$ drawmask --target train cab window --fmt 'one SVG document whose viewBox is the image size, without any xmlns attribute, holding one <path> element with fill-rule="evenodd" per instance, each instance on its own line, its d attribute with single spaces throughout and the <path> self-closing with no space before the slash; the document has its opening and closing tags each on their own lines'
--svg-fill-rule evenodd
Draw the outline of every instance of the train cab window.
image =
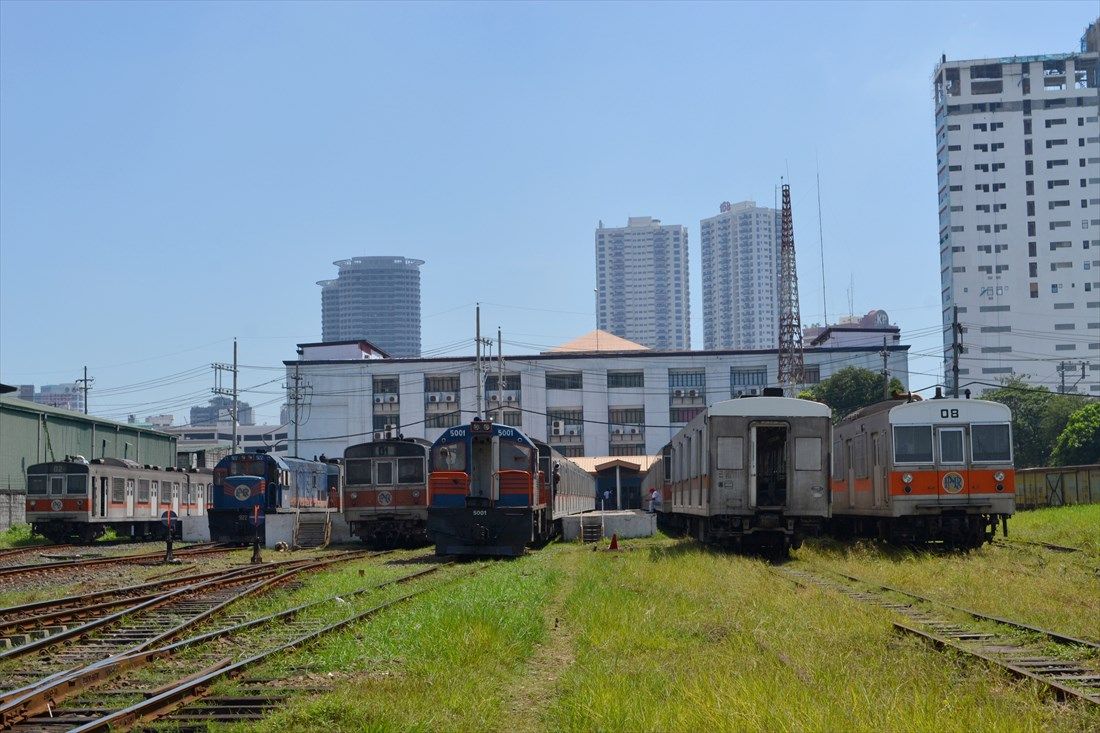
<svg viewBox="0 0 1100 733">
<path fill-rule="evenodd" d="M 398 483 L 403 484 L 424 483 L 424 463 L 422 458 L 418 457 L 398 458 Z"/>
<path fill-rule="evenodd" d="M 434 469 L 444 471 L 466 471 L 466 457 L 464 444 L 458 443 L 452 443 L 437 446 L 432 449 L 432 464 Z"/>
<path fill-rule="evenodd" d="M 940 462 L 944 464 L 964 464 L 963 432 L 961 428 L 953 429 L 939 429 L 939 442 Z"/>
<path fill-rule="evenodd" d="M 80 474 L 67 476 L 66 493 L 71 494 L 77 494 L 82 495 L 86 493 L 87 487 L 87 476 Z"/>
<path fill-rule="evenodd" d="M 35 495 L 43 495 L 47 494 L 47 477 L 44 475 L 30 475 L 27 479 L 27 493 Z"/>
<path fill-rule="evenodd" d="M 1011 449 L 1010 428 L 1009 424 L 986 424 L 984 425 L 971 425 L 971 439 L 972 461 L 977 462 L 1011 462 Z"/>
<path fill-rule="evenodd" d="M 743 438 L 739 437 L 717 437 L 717 470 L 741 470 L 743 466 Z"/>
<path fill-rule="evenodd" d="M 368 485 L 372 484 L 372 461 L 369 459 L 349 459 L 346 464 L 346 483 L 349 485 Z"/>
<path fill-rule="evenodd" d="M 894 450 L 896 463 L 932 463 L 932 431 L 931 426 L 895 426 L 894 431 Z"/>
<path fill-rule="evenodd" d="M 800 437 L 795 440 L 795 470 L 816 471 L 821 470 L 821 438 L 815 437 Z"/>
<path fill-rule="evenodd" d="M 376 479 L 375 483 L 379 485 L 389 485 L 393 484 L 393 463 L 390 461 L 380 461 L 376 463 Z"/>
<path fill-rule="evenodd" d="M 50 476 L 50 488 L 49 493 L 52 495 L 61 495 L 63 492 L 65 477 L 63 476 Z"/>
</svg>

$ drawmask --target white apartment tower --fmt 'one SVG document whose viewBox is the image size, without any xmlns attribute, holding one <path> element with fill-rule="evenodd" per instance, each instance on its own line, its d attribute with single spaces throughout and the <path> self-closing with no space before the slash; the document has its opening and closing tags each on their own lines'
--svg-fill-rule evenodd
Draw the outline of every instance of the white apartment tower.
<svg viewBox="0 0 1100 733">
<path fill-rule="evenodd" d="M 780 256 L 780 237 L 777 211 L 771 208 L 759 207 L 752 200 L 735 204 L 721 203 L 719 215 L 700 221 L 702 250 L 704 349 L 776 349 L 778 344 L 778 272 Z"/>
<path fill-rule="evenodd" d="M 660 220 L 646 217 L 629 217 L 627 227 L 615 228 L 604 227 L 602 221 L 594 233 L 597 271 L 597 328 L 657 350 L 685 350 L 691 347 L 689 292 L 688 234 L 685 227 L 678 225 L 662 225 Z"/>
<path fill-rule="evenodd" d="M 935 70 L 934 82 L 945 369 L 949 387 L 952 383 L 952 321 L 956 307 L 962 328 L 958 386 L 981 393 L 1009 375 L 1022 375 L 1037 386 L 1100 394 L 1100 126 L 1098 108 L 1096 25 L 1092 25 L 1078 53 L 941 62 Z"/>
</svg>

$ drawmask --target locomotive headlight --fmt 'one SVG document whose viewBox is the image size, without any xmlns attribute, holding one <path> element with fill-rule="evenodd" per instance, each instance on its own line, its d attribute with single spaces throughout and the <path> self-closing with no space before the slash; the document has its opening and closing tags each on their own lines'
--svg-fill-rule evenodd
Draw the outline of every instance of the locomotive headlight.
<svg viewBox="0 0 1100 733">
<path fill-rule="evenodd" d="M 996 491 L 1001 492 L 1003 492 L 1004 488 L 1003 484 L 998 483 L 995 488 L 996 488 Z"/>
<path fill-rule="evenodd" d="M 825 491 L 824 487 L 819 485 L 813 485 L 810 489 L 811 495 L 815 498 L 819 498 L 824 495 Z"/>
<path fill-rule="evenodd" d="M 358 494 L 356 492 L 352 492 L 349 497 L 353 500 L 357 499 L 358 498 Z"/>
<path fill-rule="evenodd" d="M 909 473 L 905 473 L 902 478 L 903 482 L 906 484 L 911 484 L 913 480 L 913 476 Z"/>
<path fill-rule="evenodd" d="M 994 474 L 995 481 L 1000 482 L 1004 481 L 1005 475 L 1003 471 L 999 471 Z"/>
</svg>

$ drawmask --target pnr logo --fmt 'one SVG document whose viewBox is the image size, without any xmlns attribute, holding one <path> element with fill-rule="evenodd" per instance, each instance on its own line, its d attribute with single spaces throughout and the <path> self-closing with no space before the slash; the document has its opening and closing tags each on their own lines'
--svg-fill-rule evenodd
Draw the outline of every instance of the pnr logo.
<svg viewBox="0 0 1100 733">
<path fill-rule="evenodd" d="M 235 487 L 233 493 L 234 497 L 239 501 L 247 501 L 251 496 L 251 487 L 245 484 L 240 484 Z"/>
<path fill-rule="evenodd" d="M 392 502 L 392 496 L 391 492 L 383 490 L 383 491 L 378 492 L 377 497 L 378 504 L 384 506 L 389 506 Z"/>
<path fill-rule="evenodd" d="M 63 507 L 63 502 L 59 499 L 54 499 L 51 503 L 51 507 L 52 511 L 61 511 Z"/>
<path fill-rule="evenodd" d="M 964 485 L 963 477 L 959 473 L 951 472 L 944 475 L 941 483 L 945 492 L 952 494 L 957 494 L 963 489 Z"/>
</svg>

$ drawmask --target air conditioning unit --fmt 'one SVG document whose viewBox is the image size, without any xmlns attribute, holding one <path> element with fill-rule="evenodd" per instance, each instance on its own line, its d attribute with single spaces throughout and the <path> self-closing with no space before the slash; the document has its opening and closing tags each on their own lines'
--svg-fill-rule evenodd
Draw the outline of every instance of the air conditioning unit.
<svg viewBox="0 0 1100 733">
<path fill-rule="evenodd" d="M 429 395 L 428 400 L 430 402 L 438 402 L 439 400 L 438 395 L 432 394 L 433 395 Z"/>
<path fill-rule="evenodd" d="M 445 397 L 445 402 L 454 402 L 455 398 L 453 394 L 447 394 Z"/>
<path fill-rule="evenodd" d="M 672 394 L 676 397 L 681 397 L 684 395 L 684 391 L 681 389 L 676 389 Z"/>
<path fill-rule="evenodd" d="M 578 431 L 576 428 L 572 428 L 568 430 L 568 435 L 573 436 L 574 436 L 578 435 Z"/>
<path fill-rule="evenodd" d="M 498 395 L 494 393 L 489 396 L 489 400 L 492 401 L 498 401 Z"/>
<path fill-rule="evenodd" d="M 611 432 L 614 434 L 622 434 L 623 431 L 621 427 L 616 426 L 612 428 Z"/>
<path fill-rule="evenodd" d="M 504 398 L 506 402 L 514 402 L 516 398 L 512 395 L 508 395 Z"/>
<path fill-rule="evenodd" d="M 637 434 L 640 432 L 638 427 L 634 426 L 632 426 L 628 428 L 628 432 L 631 434 Z"/>
<path fill-rule="evenodd" d="M 749 395 L 754 396 L 758 394 L 758 390 L 755 388 L 751 388 L 747 391 Z"/>
<path fill-rule="evenodd" d="M 698 397 L 699 395 L 699 390 L 693 389 L 692 389 L 688 391 L 688 396 L 691 397 Z"/>
<path fill-rule="evenodd" d="M 380 404 L 384 401 L 382 396 L 375 396 L 374 399 L 374 403 L 376 404 Z"/>
<path fill-rule="evenodd" d="M 551 435 L 564 435 L 564 422 L 560 420 L 554 420 L 551 424 Z"/>
<path fill-rule="evenodd" d="M 383 440 L 385 436 L 384 437 L 384 433 L 379 431 L 375 431 L 373 435 L 373 439 L 376 441 Z"/>
<path fill-rule="evenodd" d="M 387 399 L 388 403 L 394 403 L 398 402 L 398 396 L 396 395 L 389 395 Z"/>
</svg>

